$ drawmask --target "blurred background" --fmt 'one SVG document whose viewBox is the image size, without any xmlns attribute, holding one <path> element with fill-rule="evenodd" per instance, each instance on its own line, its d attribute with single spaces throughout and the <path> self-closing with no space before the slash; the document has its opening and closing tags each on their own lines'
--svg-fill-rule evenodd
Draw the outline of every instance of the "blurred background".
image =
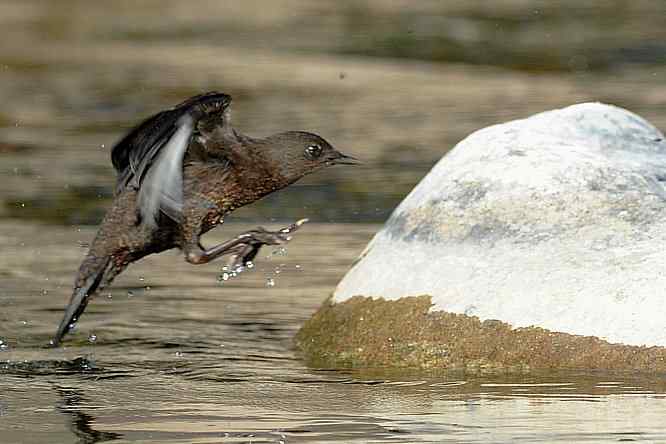
<svg viewBox="0 0 666 444">
<path fill-rule="evenodd" d="M 295 186 L 233 215 L 236 221 L 271 221 L 307 217 L 320 222 L 383 222 L 391 210 L 445 152 L 471 132 L 484 126 L 583 101 L 607 101 L 641 114 L 662 129 L 666 126 L 666 5 L 652 0 L 542 1 L 538 0 L 446 1 L 373 0 L 332 2 L 297 0 L 222 2 L 215 0 L 188 2 L 171 0 L 117 1 L 103 4 L 81 0 L 1 0 L 0 5 L 0 180 L 0 217 L 37 220 L 58 224 L 97 224 L 109 204 L 115 179 L 109 157 L 111 145 L 129 128 L 147 116 L 202 91 L 214 89 L 232 94 L 234 126 L 251 135 L 262 136 L 281 130 L 298 129 L 319 132 L 341 150 L 365 161 L 363 167 L 339 167 L 310 177 Z"/>
</svg>

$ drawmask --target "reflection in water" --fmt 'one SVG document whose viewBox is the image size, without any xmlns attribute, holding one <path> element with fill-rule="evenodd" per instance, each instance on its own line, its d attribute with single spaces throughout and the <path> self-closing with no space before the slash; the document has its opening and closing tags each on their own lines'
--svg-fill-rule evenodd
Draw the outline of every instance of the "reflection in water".
<svg viewBox="0 0 666 444">
<path fill-rule="evenodd" d="M 83 411 L 84 407 L 89 410 L 94 408 L 85 399 L 77 389 L 64 387 L 56 385 L 55 389 L 63 401 L 56 406 L 58 410 L 70 418 L 71 423 L 70 428 L 75 435 L 79 438 L 79 443 L 84 444 L 92 444 L 119 439 L 123 436 L 117 433 L 100 431 L 93 429 L 92 424 L 95 421 L 93 416 Z"/>
</svg>

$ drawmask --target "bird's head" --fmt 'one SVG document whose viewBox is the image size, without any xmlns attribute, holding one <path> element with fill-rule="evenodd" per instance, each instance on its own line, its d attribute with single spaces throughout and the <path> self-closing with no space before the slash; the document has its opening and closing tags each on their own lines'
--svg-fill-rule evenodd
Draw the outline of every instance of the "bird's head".
<svg viewBox="0 0 666 444">
<path fill-rule="evenodd" d="M 322 137 L 312 133 L 297 131 L 292 131 L 278 134 L 270 137 L 270 156 L 274 167 L 278 168 L 282 176 L 292 181 L 297 180 L 304 176 L 324 167 L 336 165 L 355 165 L 361 163 L 354 158 L 338 151 Z"/>
</svg>

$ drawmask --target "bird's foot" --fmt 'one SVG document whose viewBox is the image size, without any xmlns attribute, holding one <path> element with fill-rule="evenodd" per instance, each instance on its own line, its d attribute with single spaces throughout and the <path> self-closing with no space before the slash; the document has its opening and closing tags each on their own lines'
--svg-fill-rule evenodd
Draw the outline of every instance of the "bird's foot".
<svg viewBox="0 0 666 444">
<path fill-rule="evenodd" d="M 277 231 L 268 231 L 261 227 L 242 234 L 238 238 L 243 240 L 236 248 L 238 249 L 231 256 L 227 267 L 232 270 L 237 270 L 241 267 L 251 266 L 253 260 L 263 245 L 281 245 L 291 240 L 292 233 L 299 229 L 309 219 L 302 219 Z"/>
<path fill-rule="evenodd" d="M 306 219 L 302 219 L 277 231 L 269 231 L 260 226 L 258 228 L 239 235 L 239 239 L 243 239 L 244 244 L 278 245 L 288 242 L 291 238 L 291 234 L 309 220 Z"/>
</svg>

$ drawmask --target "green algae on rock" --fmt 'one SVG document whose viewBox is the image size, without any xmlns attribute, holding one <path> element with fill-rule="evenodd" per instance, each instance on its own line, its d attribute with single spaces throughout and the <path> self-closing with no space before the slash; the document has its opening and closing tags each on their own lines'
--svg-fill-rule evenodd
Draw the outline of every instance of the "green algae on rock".
<svg viewBox="0 0 666 444">
<path fill-rule="evenodd" d="M 523 371 L 534 369 L 581 369 L 656 372 L 666 372 L 666 348 L 613 344 L 595 337 L 553 332 L 538 327 L 514 328 L 509 324 L 495 320 L 480 321 L 478 317 L 431 310 L 432 304 L 430 296 L 406 297 L 391 301 L 357 296 L 336 304 L 329 298 L 304 325 L 296 336 L 296 343 L 310 365 L 317 367 L 403 367 L 500 372 Z"/>
</svg>

